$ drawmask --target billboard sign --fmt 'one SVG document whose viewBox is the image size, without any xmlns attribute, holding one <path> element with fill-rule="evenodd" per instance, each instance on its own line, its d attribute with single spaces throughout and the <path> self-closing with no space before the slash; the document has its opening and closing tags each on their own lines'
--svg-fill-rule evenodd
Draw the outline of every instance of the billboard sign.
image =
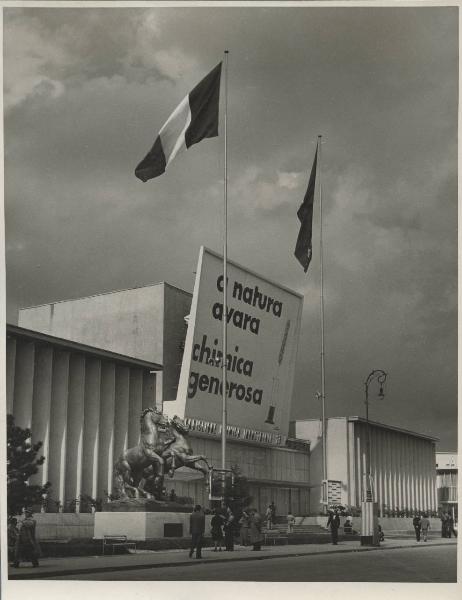
<svg viewBox="0 0 462 600">
<path fill-rule="evenodd" d="M 197 418 L 220 423 L 222 416 L 222 342 L 223 318 L 227 320 L 227 398 L 228 424 L 270 432 L 279 431 L 287 436 L 295 365 L 303 300 L 301 295 L 275 283 L 228 260 L 228 298 L 227 315 L 223 315 L 223 258 L 202 246 L 200 253 L 176 402 L 165 404 L 164 409 L 187 418 Z"/>
</svg>

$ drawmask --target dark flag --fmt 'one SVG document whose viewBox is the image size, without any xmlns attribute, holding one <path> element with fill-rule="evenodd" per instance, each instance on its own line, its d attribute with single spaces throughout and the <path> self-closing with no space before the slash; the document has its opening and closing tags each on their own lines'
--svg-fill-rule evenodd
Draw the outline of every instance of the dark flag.
<svg viewBox="0 0 462 600">
<path fill-rule="evenodd" d="M 174 111 L 161 129 L 150 151 L 136 168 L 135 175 L 140 179 L 145 182 L 164 173 L 169 164 L 180 151 L 187 149 L 203 139 L 218 136 L 219 99 L 221 72 L 222 63 L 219 63 L 183 100 Z"/>
<path fill-rule="evenodd" d="M 303 202 L 297 212 L 297 215 L 301 223 L 294 254 L 306 273 L 310 264 L 312 255 L 312 226 L 313 208 L 315 189 L 317 158 L 317 148 L 312 168 L 308 186 Z"/>
</svg>

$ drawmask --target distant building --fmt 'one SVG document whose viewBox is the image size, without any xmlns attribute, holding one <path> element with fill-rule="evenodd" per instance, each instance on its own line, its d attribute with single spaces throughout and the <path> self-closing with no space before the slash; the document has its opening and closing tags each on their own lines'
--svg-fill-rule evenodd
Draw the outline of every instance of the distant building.
<svg viewBox="0 0 462 600">
<path fill-rule="evenodd" d="M 393 515 L 401 511 L 410 510 L 437 511 L 435 471 L 434 467 L 436 438 L 403 429 L 370 421 L 371 449 L 371 469 L 374 499 L 379 503 L 379 516 Z M 364 476 L 366 472 L 366 420 L 359 417 L 340 417 L 327 419 L 327 471 L 329 492 L 328 503 L 337 503 L 359 508 L 364 499 Z M 321 488 L 323 476 L 322 453 L 322 428 L 320 419 L 311 419 L 291 422 L 290 435 L 310 442 L 311 511 L 321 504 Z"/>
<path fill-rule="evenodd" d="M 454 518 L 458 519 L 458 461 L 456 453 L 448 452 L 438 452 L 436 455 L 436 479 L 438 508 L 443 512 L 451 513 Z"/>
</svg>

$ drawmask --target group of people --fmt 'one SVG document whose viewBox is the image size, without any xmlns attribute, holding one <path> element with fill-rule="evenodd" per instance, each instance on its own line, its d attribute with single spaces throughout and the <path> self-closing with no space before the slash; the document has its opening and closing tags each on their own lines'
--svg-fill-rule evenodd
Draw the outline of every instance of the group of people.
<svg viewBox="0 0 462 600">
<path fill-rule="evenodd" d="M 11 517 L 8 521 L 7 533 L 8 545 L 8 559 L 11 566 L 17 568 L 20 566 L 20 562 L 31 562 L 34 568 L 39 566 L 38 560 L 40 553 L 39 545 L 36 539 L 36 522 L 33 518 L 33 512 L 27 509 L 24 514 L 24 519 L 19 522 L 17 518 Z"/>
<path fill-rule="evenodd" d="M 424 542 L 427 542 L 428 536 L 428 532 L 431 527 L 430 521 L 427 513 L 423 513 L 422 515 L 418 514 L 413 518 L 413 525 L 415 532 L 417 542 L 420 542 L 422 535 Z"/>
<path fill-rule="evenodd" d="M 450 513 L 446 512 L 440 516 L 442 529 L 441 533 L 443 538 L 451 538 L 451 536 L 457 537 L 457 532 L 454 527 L 454 518 Z"/>
<path fill-rule="evenodd" d="M 233 551 L 236 532 L 239 525 L 240 544 L 244 546 L 252 546 L 255 551 L 261 550 L 261 546 L 264 540 L 262 532 L 262 518 L 256 509 L 244 510 L 238 521 L 230 507 L 223 509 L 216 509 L 211 520 L 211 535 L 214 546 L 214 551 L 222 551 L 223 541 L 225 546 L 225 551 Z M 206 523 L 205 520 L 205 514 L 200 505 L 196 505 L 193 512 L 190 517 L 191 546 L 188 557 L 192 558 L 195 552 L 196 558 L 202 558 L 202 550 L 204 539 Z"/>
</svg>

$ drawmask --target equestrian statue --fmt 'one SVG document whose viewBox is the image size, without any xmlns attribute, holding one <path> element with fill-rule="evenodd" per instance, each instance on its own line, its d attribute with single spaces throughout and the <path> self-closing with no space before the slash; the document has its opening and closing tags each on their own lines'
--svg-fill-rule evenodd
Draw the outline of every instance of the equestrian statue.
<svg viewBox="0 0 462 600">
<path fill-rule="evenodd" d="M 125 451 L 119 458 L 114 466 L 114 483 L 113 496 L 120 499 L 126 499 L 130 497 L 151 497 L 160 498 L 162 493 L 164 477 L 167 473 L 172 478 L 176 469 L 185 466 L 199 471 L 207 478 L 209 467 L 206 457 L 202 455 L 194 455 L 187 437 L 189 429 L 182 419 L 176 416 L 170 420 L 156 409 L 148 408 L 141 413 L 140 420 L 140 440 L 138 445 Z M 195 464 L 202 461 L 206 466 Z"/>
</svg>

